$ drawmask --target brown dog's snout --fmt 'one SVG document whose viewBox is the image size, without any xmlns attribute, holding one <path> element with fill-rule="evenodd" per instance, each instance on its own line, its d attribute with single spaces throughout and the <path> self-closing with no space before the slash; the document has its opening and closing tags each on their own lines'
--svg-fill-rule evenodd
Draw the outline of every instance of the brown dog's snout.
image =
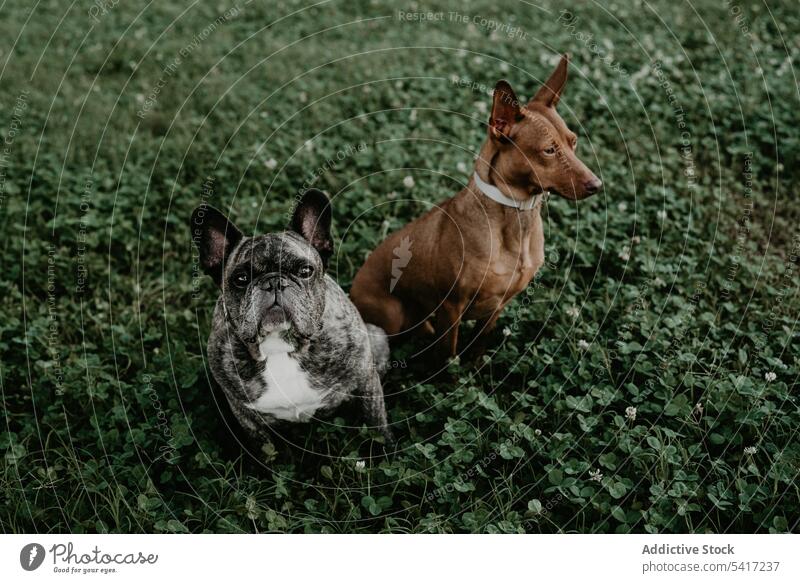
<svg viewBox="0 0 800 583">
<path fill-rule="evenodd" d="M 601 189 L 602 185 L 602 181 L 594 175 L 593 177 L 584 183 L 584 189 L 588 196 L 597 193 Z"/>
</svg>

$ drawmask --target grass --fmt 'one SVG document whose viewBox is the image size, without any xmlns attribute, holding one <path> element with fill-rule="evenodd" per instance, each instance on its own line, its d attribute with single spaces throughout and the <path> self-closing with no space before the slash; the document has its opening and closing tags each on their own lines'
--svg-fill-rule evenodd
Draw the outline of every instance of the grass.
<svg viewBox="0 0 800 583">
<path fill-rule="evenodd" d="M 4 532 L 782 532 L 799 530 L 798 292 L 798 157 L 796 61 L 800 18 L 794 2 L 622 2 L 609 7 L 579 1 L 561 14 L 561 3 L 457 2 L 402 10 L 443 11 L 441 20 L 407 21 L 390 2 L 187 3 L 13 3 L 0 7 L 1 198 L 0 381 L 3 403 L 0 525 Z M 505 76 L 520 95 L 531 96 L 562 50 L 572 53 L 574 67 L 559 111 L 580 136 L 580 155 L 605 182 L 605 192 L 578 205 L 551 198 L 546 211 L 546 264 L 533 284 L 510 305 L 500 321 L 496 347 L 480 370 L 452 365 L 453 382 L 419 382 L 425 372 L 401 349 L 384 384 L 399 451 L 380 458 L 367 430 L 349 427 L 349 411 L 327 423 L 291 427 L 264 446 L 265 471 L 257 472 L 234 453 L 210 392 L 205 346 L 216 289 L 198 276 L 186 221 L 201 199 L 224 209 L 249 233 L 283 228 L 299 188 L 312 184 L 335 194 L 336 255 L 331 272 L 346 289 L 366 255 L 382 237 L 461 187 L 485 133 L 487 96 L 470 82 L 490 87 Z"/>
</svg>

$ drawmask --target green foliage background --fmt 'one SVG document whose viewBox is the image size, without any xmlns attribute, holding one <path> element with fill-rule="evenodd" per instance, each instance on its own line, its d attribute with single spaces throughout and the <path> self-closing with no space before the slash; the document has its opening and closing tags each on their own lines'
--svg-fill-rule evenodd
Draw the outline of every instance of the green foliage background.
<svg viewBox="0 0 800 583">
<path fill-rule="evenodd" d="M 571 21 L 559 2 L 352 2 L 240 2 L 236 14 L 219 20 L 236 2 L 24 2 L 15 0 L 0 7 L 1 176 L 0 381 L 3 403 L 0 525 L 4 532 L 782 532 L 798 530 L 798 282 L 798 87 L 794 66 L 800 54 L 800 17 L 794 1 L 570 3 Z M 350 412 L 327 423 L 290 427 L 265 447 L 262 471 L 225 452 L 229 434 L 211 397 L 204 351 L 216 291 L 210 281 L 196 278 L 187 217 L 204 196 L 250 233 L 282 227 L 304 181 L 334 193 L 338 255 L 331 271 L 346 289 L 364 258 L 382 237 L 461 187 L 485 133 L 487 95 L 457 82 L 464 78 L 490 88 L 503 76 L 523 95 L 531 96 L 562 50 L 572 53 L 571 79 L 559 110 L 581 137 L 580 156 L 604 179 L 605 192 L 578 205 L 552 198 L 546 212 L 547 264 L 526 294 L 517 298 L 501 318 L 497 347 L 479 369 L 452 365 L 452 381 L 423 382 L 425 369 L 405 364 L 406 348 L 384 383 L 399 450 L 383 458 L 366 429 L 349 427 Z M 464 24 L 448 11 L 516 27 L 492 33 L 488 26 Z M 440 20 L 408 23 L 397 11 L 442 11 Z"/>
</svg>

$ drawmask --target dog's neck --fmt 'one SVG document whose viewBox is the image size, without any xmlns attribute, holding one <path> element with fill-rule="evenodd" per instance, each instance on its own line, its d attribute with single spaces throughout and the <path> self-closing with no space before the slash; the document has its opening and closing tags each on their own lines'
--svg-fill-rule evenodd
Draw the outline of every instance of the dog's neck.
<svg viewBox="0 0 800 583">
<path fill-rule="evenodd" d="M 497 203 L 503 206 L 522 211 L 529 211 L 534 210 L 542 197 L 541 193 L 531 197 L 527 200 L 520 201 L 507 196 L 497 187 L 482 180 L 479 175 L 475 172 L 469 188 L 478 190 L 487 197 Z"/>
<path fill-rule="evenodd" d="M 266 360 L 269 356 L 276 355 L 285 355 L 295 350 L 295 347 L 282 337 L 279 332 L 274 332 L 265 338 L 258 346 L 259 360 Z"/>
<path fill-rule="evenodd" d="M 496 157 L 500 155 L 498 146 L 491 138 L 487 138 L 482 147 L 475 164 L 475 175 L 478 180 L 470 179 L 469 188 L 479 196 L 484 195 L 502 205 L 522 210 L 538 210 L 541 205 L 541 201 L 547 193 L 533 194 L 531 185 L 515 185 L 499 174 L 496 167 Z"/>
</svg>

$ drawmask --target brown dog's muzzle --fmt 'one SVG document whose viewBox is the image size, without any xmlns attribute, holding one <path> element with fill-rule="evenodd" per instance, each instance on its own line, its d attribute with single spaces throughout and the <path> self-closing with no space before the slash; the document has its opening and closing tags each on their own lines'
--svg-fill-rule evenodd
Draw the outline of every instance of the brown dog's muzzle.
<svg viewBox="0 0 800 583">
<path fill-rule="evenodd" d="M 602 186 L 602 181 L 576 156 L 570 152 L 567 156 L 564 172 L 562 175 L 562 180 L 557 181 L 563 185 L 563 190 L 557 186 L 553 189 L 562 196 L 576 200 L 581 200 L 595 194 L 601 190 Z"/>
<path fill-rule="evenodd" d="M 590 178 L 577 180 L 558 185 L 554 185 L 546 189 L 564 198 L 571 200 L 582 200 L 591 196 L 599 192 L 602 187 L 602 181 L 592 174 Z"/>
<path fill-rule="evenodd" d="M 594 176 L 584 183 L 583 187 L 586 197 L 590 196 L 597 193 L 602 188 L 602 181 L 598 177 Z"/>
</svg>

